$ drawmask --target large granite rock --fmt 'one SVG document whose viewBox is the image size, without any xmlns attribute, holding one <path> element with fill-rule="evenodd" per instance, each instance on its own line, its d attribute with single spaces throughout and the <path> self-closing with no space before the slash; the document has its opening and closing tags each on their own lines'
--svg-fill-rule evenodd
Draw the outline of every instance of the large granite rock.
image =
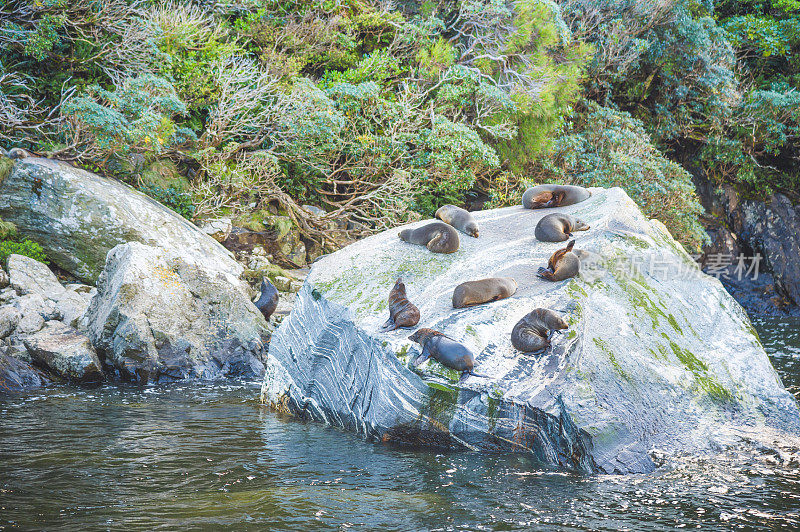
<svg viewBox="0 0 800 532">
<path fill-rule="evenodd" d="M 18 309 L 10 305 L 6 306 L 0 307 L 0 340 L 1 340 L 9 336 L 14 331 L 21 320 L 22 316 Z"/>
<path fill-rule="evenodd" d="M 587 202 L 559 209 L 589 222 L 591 231 L 576 234 L 577 248 L 592 251 L 603 257 L 595 270 L 583 272 L 579 278 L 553 283 L 536 278 L 535 273 L 562 244 L 538 242 L 534 237 L 535 224 L 552 209 L 533 211 L 515 207 L 473 213 L 481 228 L 480 239 L 462 237 L 460 251 L 446 256 L 398 240 L 399 228 L 357 242 L 316 262 L 297 298 L 294 310 L 272 337 L 261 399 L 278 410 L 340 426 L 373 440 L 446 447 L 523 452 L 564 469 L 623 473 L 648 471 L 654 467 L 648 451 L 693 452 L 731 443 L 741 435 L 769 427 L 796 432 L 800 431 L 800 413 L 794 399 L 782 386 L 744 312 L 715 279 L 705 276 L 659 221 L 648 221 L 621 188 L 607 190 L 595 189 Z M 387 296 L 398 275 L 404 278 L 409 296 L 422 312 L 419 326 L 439 329 L 477 353 L 475 370 L 490 378 L 470 377 L 459 386 L 456 373 L 431 360 L 414 370 L 408 364 L 420 351 L 408 338 L 410 331 L 379 332 L 388 315 Z M 512 348 L 509 334 L 518 320 L 537 306 L 564 312 L 571 328 L 554 338 L 552 349 L 540 356 L 523 355 Z M 512 298 L 477 307 L 454 310 L 451 305 L 452 289 L 462 281 L 497 276 L 515 277 L 520 288 Z"/>
<path fill-rule="evenodd" d="M 104 379 L 101 363 L 87 336 L 79 333 L 74 329 L 58 321 L 48 321 L 40 331 L 24 338 L 24 344 L 31 358 L 38 364 L 47 368 L 56 374 L 69 380 L 82 383 L 99 382 Z"/>
<path fill-rule="evenodd" d="M 182 217 L 143 194 L 120 182 L 104 178 L 61 162 L 42 158 L 26 158 L 17 161 L 7 175 L 0 174 L 0 219 L 15 223 L 21 234 L 41 244 L 55 264 L 83 280 L 94 283 L 103 271 L 107 253 L 118 244 L 138 242 L 170 249 L 208 271 L 219 272 L 236 282 L 243 269 L 221 245 Z"/>
<path fill-rule="evenodd" d="M 105 355 L 106 362 L 116 367 L 123 377 L 141 382 L 158 382 L 192 377 L 206 379 L 237 376 L 258 377 L 262 376 L 265 343 L 270 331 L 263 317 L 248 298 L 246 285 L 241 282 L 232 283 L 224 274 L 200 267 L 176 250 L 168 250 L 137 243 L 116 246 L 109 254 L 106 265 L 97 285 L 97 292 L 84 316 L 94 346 Z"/>
<path fill-rule="evenodd" d="M 46 265 L 32 258 L 23 255 L 11 254 L 8 259 L 8 265 L 10 284 L 20 295 L 39 294 L 46 298 L 55 300 L 60 296 L 64 289 L 55 275 Z"/>
</svg>

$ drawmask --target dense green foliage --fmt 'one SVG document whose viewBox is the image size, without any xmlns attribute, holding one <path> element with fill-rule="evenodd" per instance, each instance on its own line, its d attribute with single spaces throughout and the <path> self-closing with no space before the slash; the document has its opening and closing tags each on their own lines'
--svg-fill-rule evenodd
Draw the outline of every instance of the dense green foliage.
<svg viewBox="0 0 800 532">
<path fill-rule="evenodd" d="M 622 186 L 648 217 L 660 219 L 668 228 L 672 234 L 691 250 L 696 251 L 708 238 L 698 219 L 703 210 L 696 195 L 690 174 L 678 164 L 664 157 L 652 144 L 643 124 L 626 113 L 590 104 L 588 112 L 555 142 L 553 158 L 548 161 L 545 176 L 552 181 L 607 188 Z"/>
<path fill-rule="evenodd" d="M 6 266 L 9 256 L 14 254 L 27 256 L 45 264 L 49 264 L 47 257 L 43 249 L 39 244 L 27 239 L 23 239 L 19 241 L 15 240 L 0 240 L 0 264 Z"/>
<path fill-rule="evenodd" d="M 714 182 L 731 182 L 752 193 L 800 191 L 800 93 L 800 8 L 796 0 L 456 0 L 445 2 L 404 2 L 393 8 L 373 0 L 247 0 L 239 3 L 139 2 L 124 0 L 5 0 L 0 35 L 0 146 L 19 145 L 73 160 L 93 170 L 124 179 L 187 217 L 245 213 L 271 204 L 294 221 L 306 237 L 320 241 L 321 227 L 299 205 L 318 204 L 333 217 L 349 218 L 376 231 L 449 203 L 461 204 L 480 188 L 500 202 L 512 201 L 518 181 L 546 178 L 624 187 L 648 214 L 664 221 L 682 242 L 693 249 L 705 239 L 696 219 L 700 212 L 688 174 L 668 156 Z"/>
</svg>

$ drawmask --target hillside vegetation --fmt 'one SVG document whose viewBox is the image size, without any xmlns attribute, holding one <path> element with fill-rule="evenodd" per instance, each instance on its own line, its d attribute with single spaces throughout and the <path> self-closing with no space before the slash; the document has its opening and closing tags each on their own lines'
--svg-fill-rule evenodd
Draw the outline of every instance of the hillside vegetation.
<svg viewBox="0 0 800 532">
<path fill-rule="evenodd" d="M 660 218 L 689 249 L 698 249 L 707 238 L 697 219 L 701 211 L 688 170 L 717 182 L 731 182 L 748 194 L 799 190 L 800 74 L 800 2 L 793 0 L 742 1 L 630 0 L 465 0 L 385 3 L 369 0 L 329 0 L 157 2 L 117 0 L 4 0 L 0 6 L 0 146 L 21 146 L 130 183 L 189 218 L 241 217 L 269 207 L 291 218 L 305 238 L 321 242 L 333 226 L 356 233 L 377 231 L 434 211 L 439 205 L 489 197 L 493 205 L 516 203 L 526 183 L 549 179 L 580 184 L 624 187 L 649 216 Z M 300 207 L 315 204 L 328 212 L 323 220 Z"/>
</svg>

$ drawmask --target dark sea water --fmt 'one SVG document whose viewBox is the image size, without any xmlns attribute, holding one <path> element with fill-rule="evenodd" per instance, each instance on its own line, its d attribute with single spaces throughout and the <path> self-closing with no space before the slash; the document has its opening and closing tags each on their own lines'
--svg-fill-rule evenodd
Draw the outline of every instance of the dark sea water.
<svg viewBox="0 0 800 532">
<path fill-rule="evenodd" d="M 545 469 L 524 457 L 465 453 L 446 454 L 398 449 L 364 442 L 350 434 L 316 424 L 283 419 L 263 409 L 257 402 L 258 384 L 182 385 L 143 388 L 111 386 L 90 390 L 59 386 L 23 396 L 0 398 L 0 529 L 93 530 L 218 530 L 365 530 L 604 530 L 745 529 L 782 530 L 800 528 L 800 450 L 787 444 L 765 448 L 755 444 L 702 457 L 667 459 L 654 474 L 623 476 L 577 476 Z M 763 342 L 784 382 L 796 396 L 800 395 L 800 321 L 767 319 L 754 322 Z"/>
</svg>

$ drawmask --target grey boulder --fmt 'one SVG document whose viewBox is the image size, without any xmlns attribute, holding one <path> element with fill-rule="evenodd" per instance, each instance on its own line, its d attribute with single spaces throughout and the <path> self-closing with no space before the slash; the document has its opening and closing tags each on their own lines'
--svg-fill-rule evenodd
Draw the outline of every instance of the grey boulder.
<svg viewBox="0 0 800 532">
<path fill-rule="evenodd" d="M 104 380 L 101 363 L 88 337 L 58 321 L 51 321 L 46 323 L 40 331 L 24 338 L 24 344 L 32 359 L 38 364 L 47 368 L 56 374 L 69 380 L 82 383 L 97 382 Z"/>
<path fill-rule="evenodd" d="M 268 325 L 248 297 L 247 287 L 240 281 L 233 282 L 223 273 L 211 271 L 192 261 L 178 250 L 167 250 L 133 242 L 115 247 L 109 254 L 106 265 L 97 285 L 97 293 L 92 300 L 84 318 L 94 345 L 105 356 L 106 362 L 116 367 L 124 378 L 144 382 L 159 382 L 187 378 L 214 379 L 221 377 L 260 377 L 263 373 L 265 343 L 271 333 Z"/>
<path fill-rule="evenodd" d="M 8 176 L 0 176 L 0 219 L 15 223 L 20 232 L 43 246 L 49 258 L 58 266 L 85 281 L 95 283 L 103 270 L 108 252 L 117 245 L 129 242 L 139 242 L 172 250 L 209 271 L 218 272 L 235 281 L 244 270 L 221 245 L 184 218 L 138 191 L 118 181 L 104 178 L 61 162 L 42 158 L 30 157 L 15 162 Z"/>
<path fill-rule="evenodd" d="M 16 328 L 19 323 L 22 316 L 18 309 L 12 306 L 5 306 L 0 309 L 0 340 L 9 336 Z"/>
<path fill-rule="evenodd" d="M 444 448 L 527 453 L 544 463 L 568 470 L 615 473 L 645 472 L 655 468 L 649 452 L 698 453 L 749 438 L 771 438 L 774 432 L 800 433 L 800 411 L 770 363 L 745 313 L 716 279 L 705 275 L 660 222 L 647 220 L 623 190 L 592 189 L 591 199 L 558 210 L 585 220 L 592 228 L 576 237 L 576 249 L 594 252 L 601 259 L 572 279 L 554 283 L 536 277 L 536 272 L 563 243 L 536 242 L 532 228 L 553 209 L 530 210 L 514 207 L 472 213 L 482 230 L 479 239 L 463 239 L 457 253 L 442 255 L 399 241 L 397 228 L 360 241 L 315 262 L 289 317 L 283 321 L 271 339 L 261 399 L 274 409 L 345 428 L 371 440 Z M 404 279 L 409 300 L 422 312 L 419 326 L 442 331 L 476 354 L 475 371 L 489 378 L 471 376 L 461 383 L 456 372 L 431 359 L 415 369 L 411 363 L 421 352 L 408 338 L 410 330 L 381 333 L 381 324 L 388 318 L 387 295 L 398 277 Z M 518 353 L 510 343 L 510 333 L 519 319 L 537 307 L 551 308 L 565 316 L 570 328 L 553 337 L 551 349 L 537 356 Z M 492 277 L 513 277 L 520 289 L 509 299 L 455 311 L 450 303 L 453 289 L 463 281 Z"/>
<path fill-rule="evenodd" d="M 23 255 L 11 254 L 8 259 L 8 268 L 11 287 L 15 289 L 19 295 L 34 294 L 39 294 L 46 298 L 56 299 L 60 296 L 64 289 L 56 276 L 45 264 Z"/>
</svg>

